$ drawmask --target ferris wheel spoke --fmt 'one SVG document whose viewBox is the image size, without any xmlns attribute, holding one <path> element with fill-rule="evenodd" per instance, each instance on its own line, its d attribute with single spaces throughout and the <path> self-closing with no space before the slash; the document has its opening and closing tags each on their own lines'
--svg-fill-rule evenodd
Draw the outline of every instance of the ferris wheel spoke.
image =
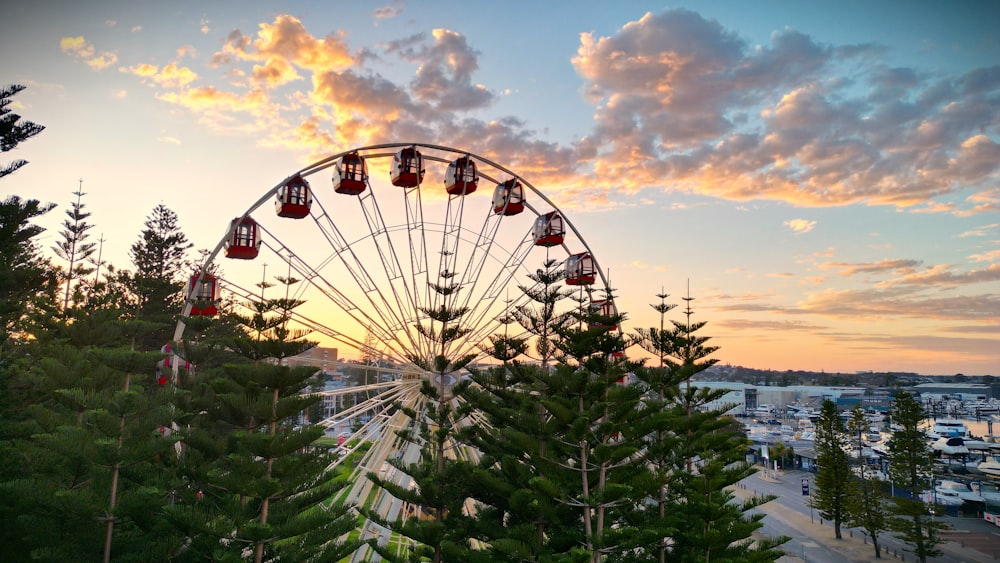
<svg viewBox="0 0 1000 563">
<path fill-rule="evenodd" d="M 403 309 L 393 283 L 393 292 L 396 298 L 396 306 L 391 305 L 365 266 L 363 261 L 353 249 L 327 212 L 323 210 L 316 220 L 317 224 L 333 250 L 333 254 L 326 261 L 338 259 L 354 280 L 365 295 L 370 305 L 382 322 L 378 325 L 395 335 L 392 339 L 396 340 L 401 333 L 408 341 L 411 347 L 417 347 L 417 342 L 407 328 L 407 319 L 401 316 Z M 375 323 L 366 323 L 370 326 L 375 326 Z M 382 253 L 381 246 L 377 245 Z M 393 269 L 399 271 L 398 267 Z"/>
<path fill-rule="evenodd" d="M 475 242 L 471 244 L 471 250 L 460 281 L 460 287 L 477 287 L 480 275 L 484 268 L 501 222 L 502 216 L 488 212 Z M 465 292 L 462 307 L 467 307 L 473 296 L 471 292 Z"/>
<path fill-rule="evenodd" d="M 488 336 L 494 326 L 496 315 L 490 315 L 499 301 L 502 294 L 517 272 L 522 266 L 533 246 L 529 240 L 522 240 L 521 243 L 502 265 L 496 277 L 492 279 L 484 291 L 473 304 L 473 309 L 468 312 L 465 321 L 466 326 L 471 329 L 462 340 L 460 349 L 469 350 Z"/>
<path fill-rule="evenodd" d="M 408 238 L 410 246 L 411 272 L 414 277 L 413 285 L 416 296 L 419 285 L 415 276 L 427 275 L 428 260 L 426 242 L 426 235 L 420 185 L 410 188 L 404 188 L 404 197 Z"/>
<path fill-rule="evenodd" d="M 367 189 L 358 199 L 373 242 L 382 263 L 387 284 L 395 301 L 395 307 L 389 306 L 391 310 L 399 320 L 400 329 L 406 333 L 411 341 L 415 352 L 424 349 L 422 339 L 416 339 L 414 332 L 408 328 L 418 322 L 423 315 L 419 309 L 417 298 L 403 269 L 392 238 L 372 189 Z M 389 304 L 383 293 L 379 292 L 383 301 Z"/>
<path fill-rule="evenodd" d="M 287 260 L 290 268 L 303 277 L 306 282 L 322 294 L 329 302 L 334 304 L 343 312 L 348 315 L 357 323 L 370 329 L 378 339 L 386 345 L 395 348 L 402 345 L 399 339 L 400 330 L 393 331 L 391 322 L 383 315 L 383 308 L 373 306 L 375 313 L 379 315 L 378 319 L 372 317 L 370 313 L 356 304 L 326 279 L 324 275 L 310 266 L 307 262 L 282 244 L 279 248 L 285 252 L 280 252 L 268 244 L 269 248 L 277 254 Z M 323 330 L 324 334 L 339 333 L 339 331 Z"/>
</svg>

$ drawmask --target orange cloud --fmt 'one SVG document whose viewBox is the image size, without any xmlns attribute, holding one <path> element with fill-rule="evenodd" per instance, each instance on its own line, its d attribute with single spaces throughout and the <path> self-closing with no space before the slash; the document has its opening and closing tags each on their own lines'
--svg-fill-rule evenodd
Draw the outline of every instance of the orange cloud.
<svg viewBox="0 0 1000 563">
<path fill-rule="evenodd" d="M 885 259 L 877 262 L 859 263 L 827 262 L 820 265 L 821 269 L 839 269 L 842 276 L 850 276 L 862 273 L 881 273 L 886 272 L 909 273 L 913 272 L 915 268 L 921 264 L 919 260 L 901 259 Z"/>
<path fill-rule="evenodd" d="M 315 72 L 323 72 L 341 70 L 353 66 L 354 62 L 342 38 L 331 35 L 318 39 L 309 34 L 298 18 L 287 15 L 278 15 L 272 24 L 260 23 L 256 38 L 247 37 L 236 31 L 231 34 L 222 52 L 239 60 L 263 62 L 273 58 L 285 60 L 288 64 Z"/>
<path fill-rule="evenodd" d="M 816 221 L 812 221 L 803 219 L 792 219 L 784 222 L 783 224 L 797 234 L 806 233 L 812 231 L 816 225 Z"/>
<path fill-rule="evenodd" d="M 138 64 L 122 69 L 122 72 L 126 72 L 149 80 L 158 85 L 170 88 L 179 88 L 184 87 L 197 80 L 198 76 L 195 72 L 186 67 L 181 67 L 174 63 L 170 63 L 162 68 L 148 64 Z"/>
<path fill-rule="evenodd" d="M 99 71 L 114 65 L 118 59 L 116 54 L 111 52 L 103 52 L 99 55 L 95 55 L 95 49 L 93 45 L 86 41 L 83 36 L 78 36 L 74 37 L 64 37 L 60 39 L 60 47 L 62 51 L 82 60 L 86 64 L 93 69 Z"/>
</svg>

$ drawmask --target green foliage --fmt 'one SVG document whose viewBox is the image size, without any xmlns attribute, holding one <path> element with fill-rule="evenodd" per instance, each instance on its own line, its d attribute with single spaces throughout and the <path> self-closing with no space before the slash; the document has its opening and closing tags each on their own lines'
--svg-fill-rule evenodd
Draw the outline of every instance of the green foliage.
<svg viewBox="0 0 1000 563">
<path fill-rule="evenodd" d="M 24 342 L 34 333 L 40 317 L 53 308 L 57 286 L 55 274 L 41 256 L 34 240 L 44 229 L 29 223 L 34 219 L 43 215 L 52 209 L 53 205 L 43 205 L 37 199 L 22 200 L 16 196 L 9 196 L 0 203 L 0 358 L 2 358 L 4 347 L 12 338 Z"/>
<path fill-rule="evenodd" d="M 248 549 L 256 561 L 279 558 L 295 561 L 335 561 L 355 550 L 358 542 L 339 540 L 356 526 L 348 507 L 331 500 L 347 484 L 328 469 L 333 459 L 327 448 L 311 445 L 324 434 L 321 426 L 299 425 L 299 418 L 320 398 L 299 393 L 308 387 L 316 370 L 308 366 L 293 368 L 282 365 L 279 361 L 316 345 L 304 339 L 306 333 L 288 328 L 291 311 L 302 302 L 288 299 L 262 299 L 246 304 L 252 314 L 243 316 L 240 334 L 229 341 L 229 347 L 241 354 L 243 361 L 225 364 L 219 371 L 203 368 L 179 378 L 191 416 L 183 421 L 186 447 L 181 470 L 191 489 L 201 494 L 186 495 L 165 510 L 170 521 L 190 538 L 184 558 L 238 559 Z M 184 343 L 185 354 L 198 354 L 199 346 Z"/>
<path fill-rule="evenodd" d="M 0 89 L 0 152 L 6 152 L 14 149 L 19 144 L 44 130 L 44 126 L 28 121 L 21 121 L 21 116 L 11 112 L 9 107 L 12 97 L 26 88 L 22 85 L 14 84 Z M 26 160 L 18 159 L 0 168 L 0 178 L 7 176 L 26 164 Z"/>
<path fill-rule="evenodd" d="M 888 529 L 888 519 L 886 513 L 885 484 L 870 471 L 862 454 L 864 445 L 863 435 L 869 429 L 869 424 L 859 404 L 853 409 L 846 425 L 852 446 L 857 453 L 856 463 L 857 485 L 854 490 L 854 495 L 849 499 L 847 525 L 861 528 L 871 538 L 876 558 L 881 557 L 881 549 L 878 535 Z"/>
<path fill-rule="evenodd" d="M 891 405 L 891 418 L 900 428 L 893 434 L 889 443 L 890 459 L 889 473 L 893 483 L 912 492 L 912 498 L 893 497 L 890 507 L 889 527 L 895 532 L 896 536 L 911 545 L 914 555 L 922 562 L 941 553 L 936 547 L 941 543 L 940 532 L 946 528 L 945 524 L 934 519 L 930 507 L 919 498 L 920 493 L 932 487 L 931 477 L 933 460 L 923 432 L 919 427 L 926 414 L 921 404 L 908 393 L 900 392 Z"/>
<path fill-rule="evenodd" d="M 70 209 L 66 211 L 67 218 L 62 223 L 63 230 L 59 233 L 62 238 L 52 249 L 56 255 L 67 263 L 65 268 L 60 270 L 64 292 L 62 307 L 64 311 L 69 310 L 71 301 L 76 306 L 83 300 L 86 289 L 86 284 L 83 277 L 94 271 L 86 262 L 97 250 L 95 243 L 87 242 L 89 236 L 88 231 L 94 226 L 85 220 L 92 214 L 84 211 L 85 204 L 82 203 L 82 187 L 72 194 L 77 196 Z"/>
<path fill-rule="evenodd" d="M 815 480 L 815 491 L 811 505 L 819 511 L 821 516 L 833 523 L 837 539 L 841 538 L 841 525 L 848 520 L 850 500 L 855 494 L 855 481 L 851 471 L 849 454 L 845 451 L 846 439 L 835 403 L 828 399 L 823 402 L 816 424 L 815 450 L 818 469 Z"/>
<path fill-rule="evenodd" d="M 134 320 L 149 323 L 149 329 L 139 336 L 140 347 L 153 350 L 169 340 L 175 323 L 175 316 L 181 310 L 183 302 L 183 290 L 187 281 L 185 274 L 186 254 L 192 245 L 180 229 L 177 214 L 162 204 L 158 204 L 146 219 L 138 241 L 130 247 L 129 255 L 135 268 L 135 273 L 124 273 L 118 277 L 131 299 L 131 309 Z"/>
</svg>

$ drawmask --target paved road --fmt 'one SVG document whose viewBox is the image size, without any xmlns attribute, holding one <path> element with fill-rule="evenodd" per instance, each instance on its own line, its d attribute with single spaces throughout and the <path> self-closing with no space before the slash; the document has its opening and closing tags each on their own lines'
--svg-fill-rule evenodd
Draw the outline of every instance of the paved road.
<svg viewBox="0 0 1000 563">
<path fill-rule="evenodd" d="M 866 542 L 860 530 L 842 529 L 843 540 L 835 539 L 832 525 L 826 522 L 821 527 L 817 510 L 811 512 L 806 498 L 801 493 L 801 479 L 814 477 L 802 471 L 788 471 L 772 479 L 761 472 L 744 480 L 736 491 L 737 497 L 744 498 L 753 494 L 772 494 L 778 498 L 758 509 L 767 515 L 763 521 L 762 533 L 767 536 L 784 535 L 793 539 L 782 546 L 787 555 L 783 560 L 790 562 L 796 561 L 837 562 L 875 561 L 873 547 Z M 948 522 L 956 529 L 945 536 L 949 541 L 938 547 L 944 552 L 941 557 L 931 559 L 934 563 L 966 562 L 994 562 L 992 549 L 1000 548 L 1000 529 L 980 520 L 957 519 L 949 518 Z M 915 559 L 905 551 L 905 544 L 886 533 L 880 536 L 880 544 L 883 548 L 883 559 L 899 558 L 905 552 L 907 562 Z"/>
</svg>

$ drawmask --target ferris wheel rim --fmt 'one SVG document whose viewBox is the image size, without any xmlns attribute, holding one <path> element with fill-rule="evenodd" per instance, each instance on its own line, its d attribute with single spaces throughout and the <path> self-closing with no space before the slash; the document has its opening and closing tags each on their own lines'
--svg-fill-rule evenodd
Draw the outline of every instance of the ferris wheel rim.
<svg viewBox="0 0 1000 563">
<path fill-rule="evenodd" d="M 338 161 L 348 154 L 391 149 L 399 149 L 409 147 L 430 149 L 474 158 L 515 179 L 559 214 L 566 226 L 593 261 L 595 273 L 604 288 L 611 288 L 605 272 L 601 267 L 596 255 L 571 219 L 556 204 L 524 177 L 503 165 L 481 155 L 463 149 L 421 142 L 394 142 L 361 146 L 328 155 L 319 159 L 284 178 L 267 191 L 241 214 L 237 216 L 215 247 L 205 257 L 197 271 L 199 281 L 208 273 L 209 269 L 225 246 L 238 224 L 249 218 L 252 214 L 277 195 L 279 190 L 296 176 L 306 178 L 335 166 Z M 185 319 L 190 315 L 194 290 L 192 286 L 187 294 L 180 318 L 174 332 L 174 341 L 180 341 L 185 328 Z M 537 217 L 543 215 L 531 204 L 526 202 L 524 207 L 532 212 Z M 560 243 L 566 252 L 570 252 L 565 243 Z M 434 157 L 429 159 L 446 162 L 446 160 Z M 394 153 L 388 153 L 380 156 L 389 156 Z"/>
<path fill-rule="evenodd" d="M 398 404 L 419 413 L 430 400 L 420 391 L 425 378 L 453 376 L 447 385 L 454 385 L 461 380 L 454 371 L 439 373 L 411 364 L 401 369 L 398 379 L 383 382 L 377 372 L 374 384 L 366 377 L 365 395 L 355 399 L 348 412 L 338 411 L 336 416 L 323 417 L 319 424 L 329 431 L 347 433 L 347 440 L 372 441 L 368 450 L 359 452 L 360 446 L 355 445 L 342 451 L 342 456 L 335 464 L 343 463 L 349 454 L 360 453 L 351 463 L 357 463 L 351 473 L 348 497 L 356 499 L 370 499 L 374 510 L 385 517 L 398 517 L 403 509 L 399 501 L 383 490 L 372 495 L 372 482 L 366 475 L 382 471 L 388 459 L 398 459 L 404 462 L 416 455 L 412 443 L 405 443 L 396 432 L 416 424 L 416 418 L 407 419 L 402 410 L 391 408 Z M 523 206 L 538 218 L 545 214 L 543 204 L 558 213 L 569 233 L 575 234 L 574 247 L 580 247 L 591 256 L 595 273 L 605 289 L 609 287 L 605 272 L 600 267 L 595 253 L 565 212 L 523 176 L 489 158 L 461 149 L 427 143 L 398 142 L 363 146 L 327 155 L 283 178 L 234 219 L 215 248 L 205 256 L 197 271 L 199 282 L 207 275 L 239 225 L 277 196 L 280 190 L 296 177 L 309 178 L 335 166 L 347 155 L 358 152 L 368 158 L 382 158 L 393 155 L 395 150 L 411 147 L 429 150 L 426 159 L 448 164 L 447 156 L 463 156 L 471 158 L 489 168 L 494 178 L 485 173 L 481 176 L 499 185 L 505 176 L 518 181 L 536 202 L 526 201 Z M 499 242 L 495 253 L 487 252 L 485 259 L 507 260 L 513 263 L 507 283 L 511 283 L 517 274 L 526 274 L 525 258 L 533 249 L 529 247 L 522 257 L 517 254 L 518 249 L 503 248 Z M 174 342 L 180 342 L 183 336 L 195 289 L 192 283 L 174 334 Z M 292 272 L 292 255 L 304 263 L 308 259 L 299 256 L 277 237 L 273 237 L 277 246 L 267 243 L 264 247 L 282 257 L 281 248 L 288 249 L 289 272 Z M 364 533 L 369 537 L 384 537 L 385 531 L 366 518 Z M 357 338 L 341 333 L 340 337 L 351 341 L 334 339 L 358 350 L 368 346 Z M 467 233 L 470 239 L 476 236 L 474 220 L 469 223 L 469 230 L 460 219 L 457 241 Z M 370 229 L 347 243 L 348 248 L 362 241 L 375 241 L 376 233 Z M 345 388 L 315 393 L 326 396 L 342 398 L 356 392 L 349 388 Z M 454 421 L 455 425 L 484 423 L 474 412 Z M 558 245 L 567 257 L 575 255 L 564 239 Z M 434 400 L 441 402 L 459 401 L 460 397 L 443 395 Z M 493 323 L 488 320 L 480 325 L 485 336 Z M 329 215 L 319 197 L 315 199 L 324 216 Z M 397 475 L 395 483 L 406 487 L 406 478 Z M 430 186 L 430 182 L 420 182 L 416 193 Z M 251 289 L 240 288 L 243 296 L 254 295 Z M 219 276 L 219 284 L 236 285 Z M 357 429 L 351 424 L 358 420 L 365 420 Z M 448 223 L 448 216 L 440 225 L 442 232 Z M 387 348 L 385 340 L 378 340 L 383 349 Z M 477 236 L 487 233 L 485 224 Z M 318 224 L 318 218 L 310 213 L 311 220 Z M 408 368 L 415 377 L 406 378 Z M 331 245 L 334 255 L 341 251 Z M 392 359 L 403 359 L 398 354 Z M 369 184 L 369 192 L 375 189 Z M 381 212 L 376 202 L 375 209 Z"/>
</svg>

